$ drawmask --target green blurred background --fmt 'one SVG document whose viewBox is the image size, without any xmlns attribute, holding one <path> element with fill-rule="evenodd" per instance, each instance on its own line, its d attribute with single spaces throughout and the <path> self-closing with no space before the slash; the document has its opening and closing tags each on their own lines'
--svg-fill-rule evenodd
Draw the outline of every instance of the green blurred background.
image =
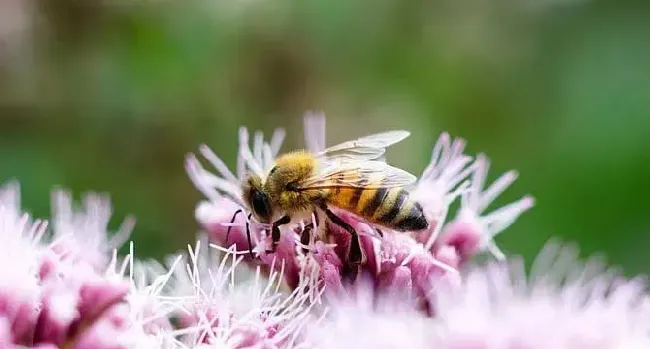
<svg viewBox="0 0 650 349">
<path fill-rule="evenodd" d="M 8 0 L 0 2 L 0 180 L 20 179 L 26 208 L 39 215 L 48 215 L 51 186 L 69 187 L 77 197 L 86 190 L 110 192 L 117 212 L 111 224 L 116 228 L 127 213 L 138 218 L 134 237 L 139 256 L 159 257 L 185 247 L 197 233 L 193 210 L 200 197 L 182 168 L 185 154 L 206 143 L 233 166 L 239 124 L 270 133 L 278 125 L 289 129 L 284 150 L 302 146 L 302 113 L 308 109 L 323 109 L 328 116 L 328 144 L 392 127 L 412 130 L 412 137 L 389 151 L 393 163 L 419 174 L 438 135 L 445 130 L 468 140 L 470 153 L 485 152 L 492 160 L 491 179 L 509 169 L 518 169 L 521 177 L 498 202 L 504 204 L 529 192 L 537 198 L 537 206 L 497 239 L 507 252 L 533 257 L 552 235 L 581 244 L 583 255 L 604 251 L 612 263 L 626 267 L 626 273 L 650 272 L 646 254 L 650 237 L 650 140 L 645 139 L 650 131 L 650 7 L 646 1 L 506 0 L 431 0 L 427 1 L 347 0 L 189 0 L 185 1 L 99 0 Z"/>
</svg>

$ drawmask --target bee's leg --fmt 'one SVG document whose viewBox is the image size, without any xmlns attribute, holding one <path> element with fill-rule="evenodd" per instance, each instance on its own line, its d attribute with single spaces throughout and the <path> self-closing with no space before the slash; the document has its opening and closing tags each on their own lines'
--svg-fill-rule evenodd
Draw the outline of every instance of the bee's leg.
<svg viewBox="0 0 650 349">
<path fill-rule="evenodd" d="M 252 249 L 251 233 L 250 231 L 249 222 L 252 215 L 252 213 L 250 213 L 247 218 L 246 224 L 246 228 L 247 240 L 249 250 L 249 254 L 251 258 L 255 258 L 254 257 Z"/>
<path fill-rule="evenodd" d="M 276 250 L 278 244 L 281 237 L 279 226 L 282 225 L 289 223 L 292 219 L 288 216 L 283 216 L 272 224 L 271 239 L 272 237 L 272 245 L 271 250 L 268 250 L 265 252 L 270 253 L 274 253 Z"/>
<path fill-rule="evenodd" d="M 243 210 L 242 209 L 238 209 L 233 215 L 233 216 L 230 222 L 231 225 L 228 227 L 227 232 L 225 243 L 227 245 L 224 247 L 228 248 L 229 236 L 231 231 L 232 225 L 239 214 L 243 212 Z"/>
<path fill-rule="evenodd" d="M 357 268 L 363 261 L 363 251 L 361 250 L 360 241 L 358 234 L 354 228 L 335 214 L 326 206 L 322 206 L 323 211 L 325 212 L 328 218 L 333 223 L 338 225 L 347 231 L 351 234 L 350 246 L 349 255 L 348 261 L 351 266 Z"/>
<path fill-rule="evenodd" d="M 301 233 L 300 241 L 303 246 L 308 246 L 310 242 L 311 238 L 311 234 L 315 225 L 312 223 L 307 223 L 309 224 L 306 224 L 302 232 Z M 306 254 L 306 253 L 310 250 L 304 247 L 302 247 L 302 252 Z"/>
<path fill-rule="evenodd" d="M 383 234 L 382 230 L 378 228 L 375 228 L 380 237 L 383 238 L 384 235 Z"/>
</svg>

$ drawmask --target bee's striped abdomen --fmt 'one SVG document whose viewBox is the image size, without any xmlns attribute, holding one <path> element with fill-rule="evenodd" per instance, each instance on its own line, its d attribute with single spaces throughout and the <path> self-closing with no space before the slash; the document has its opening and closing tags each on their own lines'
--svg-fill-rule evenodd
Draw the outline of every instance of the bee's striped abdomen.
<svg viewBox="0 0 650 349">
<path fill-rule="evenodd" d="M 409 192 L 402 188 L 397 187 L 391 188 L 381 188 L 377 189 L 364 187 L 363 184 L 370 184 L 374 182 L 381 182 L 380 178 L 372 181 L 361 175 L 359 179 L 360 184 L 358 187 L 340 188 L 330 194 L 329 203 L 335 206 L 349 211 L 358 215 L 372 223 L 384 226 L 394 230 L 403 231 L 420 230 L 426 228 L 428 224 L 423 212 L 421 205 L 411 198 Z"/>
<path fill-rule="evenodd" d="M 406 190 L 401 188 L 390 188 L 384 199 L 379 205 L 371 217 L 366 217 L 370 221 L 388 227 L 395 230 L 402 231 L 420 230 L 426 228 L 428 224 L 423 212 L 421 205 L 415 201 L 410 197 L 410 193 Z"/>
<path fill-rule="evenodd" d="M 407 211 L 404 207 L 401 213 L 392 223 L 392 228 L 399 231 L 408 231 L 419 230 L 424 229 L 428 227 L 428 221 L 427 221 L 422 208 L 420 204 L 411 199 L 409 200 L 410 206 Z"/>
</svg>

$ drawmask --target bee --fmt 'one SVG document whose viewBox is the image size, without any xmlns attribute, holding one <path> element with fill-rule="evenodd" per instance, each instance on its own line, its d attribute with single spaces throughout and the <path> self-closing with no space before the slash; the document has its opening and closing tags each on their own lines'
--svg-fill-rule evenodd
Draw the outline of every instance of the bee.
<svg viewBox="0 0 650 349">
<path fill-rule="evenodd" d="M 387 147 L 401 141 L 411 134 L 406 131 L 389 131 L 375 134 L 338 144 L 317 153 L 300 150 L 287 153 L 277 158 L 272 168 L 265 174 L 249 174 L 242 184 L 243 200 L 258 222 L 271 224 L 272 247 L 268 252 L 274 252 L 280 239 L 280 226 L 290 223 L 296 219 L 303 219 L 313 213 L 324 215 L 330 222 L 339 226 L 351 234 L 349 261 L 352 266 L 357 266 L 363 262 L 364 256 L 361 249 L 358 234 L 352 226 L 332 212 L 331 207 L 345 210 L 373 224 L 402 232 L 425 229 L 428 224 L 420 204 L 411 198 L 405 187 L 415 182 L 416 177 L 410 173 L 387 164 L 384 155 Z M 313 223 L 310 223 L 308 228 L 313 228 Z"/>
</svg>

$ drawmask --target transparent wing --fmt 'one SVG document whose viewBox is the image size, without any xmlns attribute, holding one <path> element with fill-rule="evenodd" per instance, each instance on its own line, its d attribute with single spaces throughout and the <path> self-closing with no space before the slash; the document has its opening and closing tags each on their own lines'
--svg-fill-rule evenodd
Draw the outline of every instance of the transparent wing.
<svg viewBox="0 0 650 349">
<path fill-rule="evenodd" d="M 378 161 L 385 162 L 384 155 L 387 147 L 403 140 L 411 134 L 407 131 L 397 130 L 370 135 L 353 140 L 341 143 L 328 148 L 316 155 L 320 160 L 327 163 L 344 162 L 353 160 L 360 161 Z"/>
<path fill-rule="evenodd" d="M 299 190 L 304 190 L 341 187 L 364 188 L 373 189 L 408 186 L 416 181 L 416 177 L 408 172 L 391 166 L 384 162 L 378 161 L 364 161 L 362 162 L 352 162 L 330 166 L 325 168 L 315 175 L 305 180 L 299 184 Z"/>
</svg>

